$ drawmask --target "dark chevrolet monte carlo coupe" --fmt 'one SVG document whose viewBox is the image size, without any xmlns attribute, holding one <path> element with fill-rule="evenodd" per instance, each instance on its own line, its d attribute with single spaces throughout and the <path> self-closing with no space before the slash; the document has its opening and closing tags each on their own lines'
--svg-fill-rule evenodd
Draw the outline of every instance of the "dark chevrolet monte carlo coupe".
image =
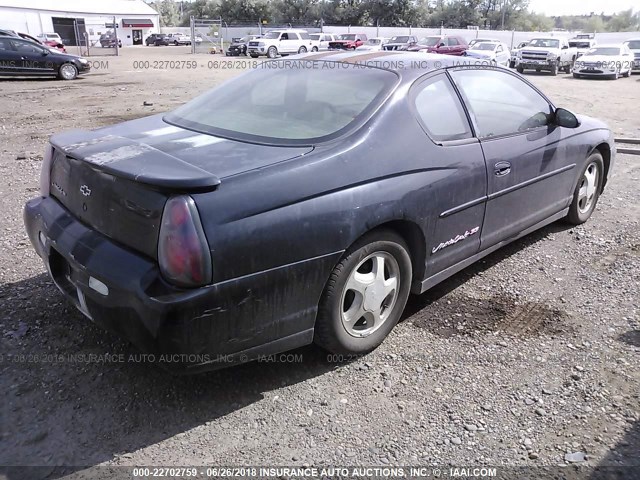
<svg viewBox="0 0 640 480">
<path fill-rule="evenodd" d="M 459 58 L 420 53 L 381 52 L 369 53 L 328 52 L 272 62 L 271 67 L 252 70 L 168 114 L 152 116 L 93 131 L 74 131 L 53 136 L 44 161 L 40 196 L 26 203 L 24 218 L 29 237 L 57 286 L 88 318 L 123 335 L 145 351 L 185 359 L 179 370 L 196 371 L 246 361 L 315 342 L 331 352 L 350 354 L 366 353 L 380 344 L 399 320 L 410 292 L 418 294 L 502 246 L 558 219 L 579 225 L 590 217 L 613 169 L 615 150 L 610 130 L 599 121 L 558 108 L 524 78 L 501 67 L 461 67 Z"/>
</svg>

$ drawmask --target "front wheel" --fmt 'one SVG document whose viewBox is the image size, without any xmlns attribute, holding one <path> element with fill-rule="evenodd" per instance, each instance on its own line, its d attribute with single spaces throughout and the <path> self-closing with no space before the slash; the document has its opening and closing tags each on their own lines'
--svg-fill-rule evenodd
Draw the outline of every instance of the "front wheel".
<svg viewBox="0 0 640 480">
<path fill-rule="evenodd" d="M 334 269 L 328 281 L 320 301 L 314 336 L 314 342 L 330 352 L 344 354 L 364 354 L 379 346 L 399 320 L 408 298 L 412 276 L 412 266 L 408 248 L 402 237 L 390 230 L 379 230 L 367 234 L 353 245 Z"/>
<path fill-rule="evenodd" d="M 278 53 L 277 50 L 277 48 L 273 46 L 270 46 L 267 52 L 267 57 L 271 59 L 276 58 Z"/>
<path fill-rule="evenodd" d="M 516 69 L 518 73 L 523 74 L 524 72 L 524 68 L 520 65 L 518 65 Z"/>
<path fill-rule="evenodd" d="M 558 62 L 557 62 L 552 65 L 551 70 L 550 72 L 552 76 L 557 76 L 558 74 Z"/>
<path fill-rule="evenodd" d="M 570 206 L 566 219 L 570 223 L 576 225 L 582 224 L 588 220 L 594 211 L 602 189 L 604 166 L 602 155 L 598 152 L 594 152 L 587 160 L 586 165 L 582 172 L 579 180 L 574 192 L 573 200 Z"/>
<path fill-rule="evenodd" d="M 64 80 L 72 80 L 76 78 L 78 74 L 78 69 L 73 64 L 69 63 L 65 63 L 59 68 L 58 77 Z"/>
</svg>

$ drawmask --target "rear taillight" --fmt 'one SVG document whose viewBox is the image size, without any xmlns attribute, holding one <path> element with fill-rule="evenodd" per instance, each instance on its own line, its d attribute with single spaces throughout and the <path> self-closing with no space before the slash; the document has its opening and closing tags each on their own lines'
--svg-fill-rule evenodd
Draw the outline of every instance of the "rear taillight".
<svg viewBox="0 0 640 480">
<path fill-rule="evenodd" d="M 50 193 L 50 182 L 51 172 L 53 161 L 53 149 L 52 145 L 48 144 L 45 150 L 41 171 L 40 180 L 40 188 L 41 196 L 48 197 Z"/>
<path fill-rule="evenodd" d="M 194 287 L 201 286 L 211 283 L 212 275 L 211 257 L 208 245 L 195 203 L 190 196 L 176 196 L 170 198 L 165 205 L 160 230 L 158 246 L 158 259 L 161 272 L 164 278 L 173 284 L 184 287 Z"/>
</svg>

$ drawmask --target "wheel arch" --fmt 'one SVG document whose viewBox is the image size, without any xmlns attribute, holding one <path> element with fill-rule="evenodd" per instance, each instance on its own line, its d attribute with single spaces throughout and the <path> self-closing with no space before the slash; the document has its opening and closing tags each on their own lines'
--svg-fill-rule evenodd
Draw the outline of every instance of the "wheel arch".
<svg viewBox="0 0 640 480">
<path fill-rule="evenodd" d="M 363 232 L 350 243 L 346 250 L 350 248 L 363 237 L 375 231 L 382 230 L 390 230 L 399 235 L 406 243 L 409 249 L 409 255 L 411 259 L 413 274 L 412 285 L 417 281 L 422 281 L 426 270 L 426 237 L 421 227 L 415 221 L 404 219 L 388 220 L 370 228 Z"/>
<path fill-rule="evenodd" d="M 609 143 L 603 142 L 596 146 L 590 153 L 590 155 L 595 152 L 599 152 L 602 156 L 604 165 L 603 180 L 600 194 L 602 193 L 607 182 L 610 168 L 611 160 L 611 149 Z"/>
</svg>

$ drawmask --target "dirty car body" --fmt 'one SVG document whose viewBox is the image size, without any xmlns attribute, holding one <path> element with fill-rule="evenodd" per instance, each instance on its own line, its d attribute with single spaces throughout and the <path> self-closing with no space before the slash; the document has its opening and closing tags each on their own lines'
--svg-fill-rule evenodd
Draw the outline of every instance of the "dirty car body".
<svg viewBox="0 0 640 480">
<path fill-rule="evenodd" d="M 359 53 L 338 52 L 292 57 L 275 68 L 253 70 L 168 114 L 147 117 L 92 131 L 74 131 L 53 136 L 44 160 L 40 196 L 25 204 L 24 219 L 29 237 L 58 288 L 91 320 L 124 336 L 145 351 L 180 355 L 180 367 L 192 371 L 216 368 L 312 343 L 319 303 L 333 269 L 354 242 L 381 227 L 395 231 L 407 241 L 413 265 L 411 292 L 422 292 L 503 245 L 566 215 L 585 159 L 594 151 L 602 151 L 606 161 L 605 182 L 612 169 L 615 151 L 609 130 L 601 122 L 582 116 L 574 128 L 561 127 L 553 122 L 554 105 L 524 79 L 502 68 L 464 68 L 455 57 L 382 51 L 375 60 L 367 51 L 367 67 L 345 68 L 359 59 Z M 475 102 L 474 82 L 495 83 L 495 76 L 536 96 L 550 114 L 511 133 L 484 135 L 478 123 L 483 117 L 469 112 L 468 102 Z M 420 61 L 421 69 L 384 69 L 391 61 Z M 285 68 L 292 59 L 314 61 L 315 68 Z M 172 239 L 183 234 L 188 225 L 187 243 L 171 246 Z M 460 115 L 455 121 L 445 117 L 454 111 Z"/>
</svg>

